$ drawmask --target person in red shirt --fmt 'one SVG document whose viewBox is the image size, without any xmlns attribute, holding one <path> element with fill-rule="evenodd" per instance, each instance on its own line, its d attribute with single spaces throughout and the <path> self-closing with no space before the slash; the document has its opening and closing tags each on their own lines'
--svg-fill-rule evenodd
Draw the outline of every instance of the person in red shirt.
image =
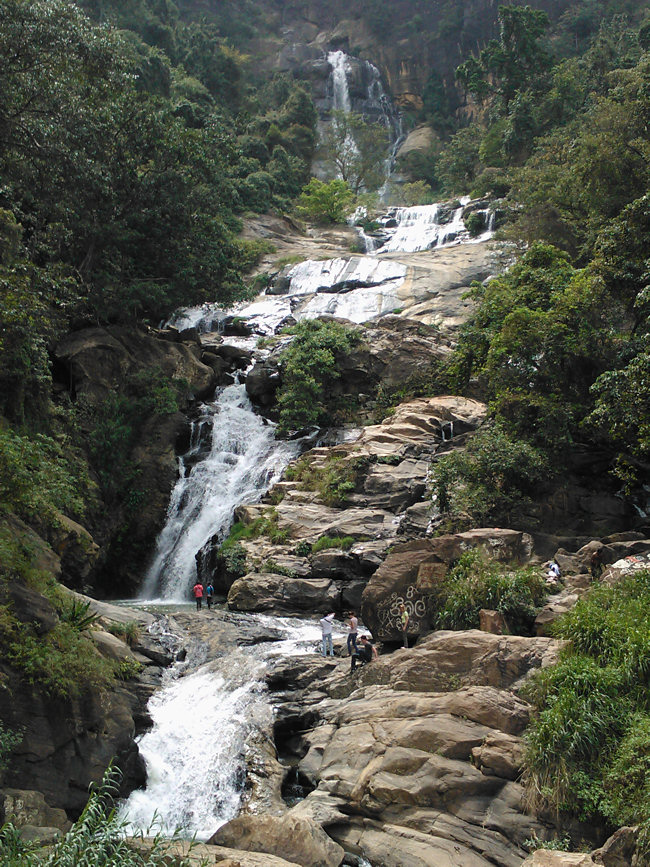
<svg viewBox="0 0 650 867">
<path fill-rule="evenodd" d="M 202 607 L 203 589 L 203 585 L 197 581 L 192 590 L 194 596 L 196 601 L 196 605 L 197 611 L 200 611 Z"/>
</svg>

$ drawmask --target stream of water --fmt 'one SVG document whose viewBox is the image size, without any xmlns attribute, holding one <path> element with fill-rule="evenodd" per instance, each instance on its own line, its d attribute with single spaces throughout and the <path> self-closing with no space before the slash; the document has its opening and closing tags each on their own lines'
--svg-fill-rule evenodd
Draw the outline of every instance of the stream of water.
<svg viewBox="0 0 650 867">
<path fill-rule="evenodd" d="M 317 651 L 320 632 L 316 622 L 250 615 L 251 619 L 280 633 L 282 640 L 233 651 L 226 656 L 206 663 L 204 646 L 196 645 L 184 662 L 166 671 L 162 688 L 149 702 L 153 726 L 138 742 L 147 766 L 147 788 L 133 792 L 121 811 L 132 827 L 144 830 L 155 824 L 167 834 L 181 827 L 183 834 L 205 840 L 239 812 L 244 778 L 246 742 L 253 730 L 269 726 L 271 710 L 263 679 L 268 659 L 277 654 L 290 655 Z M 212 537 L 223 538 L 229 531 L 237 505 L 258 501 L 279 478 L 290 460 L 298 454 L 299 444 L 275 440 L 274 426 L 254 412 L 242 382 L 218 389 L 213 400 L 202 405 L 192 425 L 189 450 L 179 459 L 179 477 L 171 497 L 166 524 L 160 535 L 140 599 L 185 602 L 196 579 L 196 554 Z M 451 212 L 439 205 L 394 209 L 379 220 L 380 228 L 370 245 L 377 250 L 371 255 L 299 263 L 287 272 L 287 291 L 280 295 L 265 295 L 232 311 L 252 325 L 257 335 L 274 334 L 288 316 L 298 320 L 328 313 L 361 323 L 399 307 L 397 290 L 407 275 L 407 266 L 383 253 L 414 252 L 471 241 L 462 220 L 464 202 Z M 227 313 L 215 305 L 181 311 L 172 324 L 212 331 Z M 349 111 L 345 55 L 331 56 L 336 105 Z M 381 102 L 378 74 L 371 74 L 374 97 Z M 484 240 L 491 235 L 491 227 L 476 240 Z M 247 341 L 253 349 L 256 338 Z"/>
<path fill-rule="evenodd" d="M 274 657 L 301 655 L 319 650 L 320 629 L 315 621 L 250 614 L 247 620 L 277 634 L 281 640 L 261 643 L 251 648 L 235 648 L 226 655 L 206 663 L 204 646 L 194 641 L 186 659 L 165 671 L 162 688 L 151 698 L 148 707 L 154 725 L 139 741 L 139 748 L 147 767 L 147 788 L 133 792 L 122 807 L 121 814 L 133 829 L 146 830 L 152 828 L 169 836 L 179 829 L 183 836 L 206 840 L 239 812 L 245 776 L 246 743 L 252 732 L 267 729 L 271 722 L 272 710 L 263 680 L 268 661 Z M 339 623 L 336 632 L 343 633 Z"/>
</svg>

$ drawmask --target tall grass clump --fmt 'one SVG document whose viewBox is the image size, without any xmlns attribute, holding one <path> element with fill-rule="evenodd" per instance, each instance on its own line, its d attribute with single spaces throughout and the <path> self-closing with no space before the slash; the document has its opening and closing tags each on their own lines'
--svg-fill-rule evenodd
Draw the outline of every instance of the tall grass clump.
<svg viewBox="0 0 650 867">
<path fill-rule="evenodd" d="M 543 805 L 610 829 L 625 824 L 641 825 L 640 840 L 648 840 L 650 828 L 650 697 L 648 691 L 648 677 L 650 666 L 650 571 L 645 570 L 623 576 L 615 586 L 597 585 L 553 626 L 553 635 L 569 642 L 556 665 L 538 671 L 525 687 L 524 694 L 534 704 L 535 714 L 526 735 L 525 778 L 531 802 L 538 807 Z"/>
<path fill-rule="evenodd" d="M 0 828 L 0 863 L 6 867 L 92 867 L 165 867 L 172 864 L 176 867 L 190 867 L 191 862 L 196 866 L 196 860 L 177 853 L 174 846 L 178 837 L 166 838 L 159 833 L 133 832 L 118 815 L 116 801 L 118 794 L 120 775 L 114 768 L 109 767 L 104 776 L 101 786 L 92 791 L 82 814 L 74 826 L 48 850 L 39 850 L 35 845 L 23 842 L 18 831 L 9 823 Z M 151 834 L 151 838 L 144 847 L 142 841 Z"/>
<path fill-rule="evenodd" d="M 301 489 L 317 492 L 324 505 L 335 507 L 342 507 L 347 505 L 350 497 L 359 487 L 372 460 L 368 455 L 349 455 L 334 452 L 330 454 L 324 463 L 314 463 L 309 455 L 305 455 L 287 469 L 284 477 L 289 481 L 296 481 Z"/>
</svg>

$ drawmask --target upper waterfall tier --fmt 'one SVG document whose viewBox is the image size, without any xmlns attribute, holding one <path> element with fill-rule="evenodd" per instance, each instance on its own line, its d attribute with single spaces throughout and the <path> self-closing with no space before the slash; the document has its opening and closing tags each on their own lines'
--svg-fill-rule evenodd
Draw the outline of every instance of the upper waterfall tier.
<svg viewBox="0 0 650 867">
<path fill-rule="evenodd" d="M 196 554 L 213 536 L 226 533 L 231 525 L 234 510 L 240 503 L 257 501 L 279 477 L 298 447 L 294 444 L 275 440 L 273 426 L 255 413 L 247 397 L 244 385 L 237 384 L 222 389 L 213 403 L 203 405 L 199 419 L 193 423 L 190 449 L 180 460 L 180 476 L 172 493 L 166 524 L 158 538 L 154 559 L 146 577 L 141 596 L 145 599 L 160 598 L 181 601 L 189 599 L 191 588 L 196 579 Z"/>
</svg>

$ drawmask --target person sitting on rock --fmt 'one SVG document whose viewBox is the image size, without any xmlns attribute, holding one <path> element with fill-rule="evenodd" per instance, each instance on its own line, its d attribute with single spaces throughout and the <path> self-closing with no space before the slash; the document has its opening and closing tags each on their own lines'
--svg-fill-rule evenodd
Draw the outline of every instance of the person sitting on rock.
<svg viewBox="0 0 650 867">
<path fill-rule="evenodd" d="M 377 649 L 369 640 L 368 635 L 361 635 L 361 644 L 356 652 L 351 655 L 351 673 L 354 672 L 357 664 L 364 665 L 368 663 L 373 659 L 377 658 Z"/>
<path fill-rule="evenodd" d="M 197 611 L 200 611 L 202 607 L 203 589 L 203 585 L 198 580 L 192 590 L 194 596 L 196 601 L 196 607 Z"/>
<path fill-rule="evenodd" d="M 553 586 L 558 584 L 561 574 L 559 566 L 554 559 L 549 562 L 547 574 L 546 583 Z"/>
</svg>

